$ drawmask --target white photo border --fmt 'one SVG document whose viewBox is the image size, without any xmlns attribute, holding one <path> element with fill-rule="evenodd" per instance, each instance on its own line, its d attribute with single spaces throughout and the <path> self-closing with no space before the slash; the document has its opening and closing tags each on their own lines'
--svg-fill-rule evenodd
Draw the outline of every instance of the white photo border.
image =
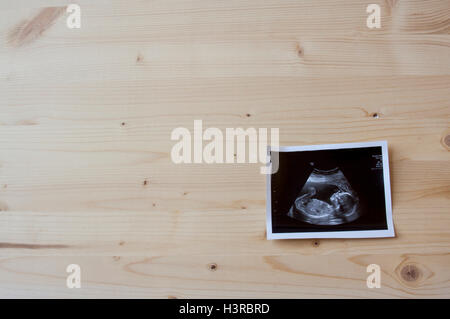
<svg viewBox="0 0 450 319">
<path fill-rule="evenodd" d="M 311 145 L 301 146 L 291 146 L 269 147 L 269 153 L 271 157 L 271 151 L 280 152 L 312 151 L 321 150 L 330 150 L 373 147 L 382 147 L 383 172 L 387 229 L 383 230 L 347 231 L 317 232 L 304 232 L 272 233 L 272 215 L 271 192 L 271 174 L 267 174 L 266 215 L 267 240 L 278 239 L 304 239 L 327 238 L 378 238 L 395 237 L 392 213 L 391 191 L 388 149 L 388 145 L 387 141 L 375 141 L 371 142 L 364 142 L 336 144 Z"/>
</svg>

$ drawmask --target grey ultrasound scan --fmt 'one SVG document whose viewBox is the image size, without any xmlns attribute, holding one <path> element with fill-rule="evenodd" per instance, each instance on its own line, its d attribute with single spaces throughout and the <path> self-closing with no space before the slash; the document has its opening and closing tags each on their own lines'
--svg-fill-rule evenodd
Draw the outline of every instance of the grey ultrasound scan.
<svg viewBox="0 0 450 319">
<path fill-rule="evenodd" d="M 338 225 L 354 221 L 360 217 L 359 200 L 358 195 L 351 187 L 348 181 L 340 169 L 337 167 L 330 170 L 322 170 L 314 168 L 293 204 L 288 213 L 289 217 L 312 224 L 319 225 Z"/>
</svg>

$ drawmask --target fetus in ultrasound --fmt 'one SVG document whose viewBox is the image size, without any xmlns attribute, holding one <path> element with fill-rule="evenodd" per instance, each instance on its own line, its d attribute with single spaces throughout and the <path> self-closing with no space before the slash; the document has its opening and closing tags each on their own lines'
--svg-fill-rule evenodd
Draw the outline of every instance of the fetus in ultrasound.
<svg viewBox="0 0 450 319">
<path fill-rule="evenodd" d="M 329 170 L 322 170 L 314 168 L 300 192 L 299 196 L 295 200 L 287 216 L 312 224 L 319 225 L 337 225 L 347 223 L 355 220 L 360 217 L 359 199 L 356 193 L 351 187 L 348 181 L 340 169 L 336 168 Z"/>
</svg>

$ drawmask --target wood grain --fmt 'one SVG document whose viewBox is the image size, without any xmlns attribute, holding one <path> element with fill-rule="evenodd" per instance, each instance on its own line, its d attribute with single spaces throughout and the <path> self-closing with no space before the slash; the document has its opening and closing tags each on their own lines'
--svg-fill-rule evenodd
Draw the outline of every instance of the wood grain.
<svg viewBox="0 0 450 319">
<path fill-rule="evenodd" d="M 0 297 L 85 297 L 200 298 L 223 297 L 272 298 L 330 297 L 405 298 L 450 298 L 450 164 L 450 1 L 386 1 L 381 3 L 382 29 L 367 29 L 364 1 L 225 1 L 185 0 L 163 1 L 79 1 L 82 11 L 82 29 L 68 29 L 65 24 L 67 1 L 0 2 L 0 229 Z M 265 236 L 265 178 L 259 174 L 259 164 L 175 165 L 170 158 L 172 129 L 182 126 L 191 129 L 195 119 L 203 119 L 203 127 L 280 127 L 280 145 L 296 145 L 382 140 L 389 142 L 394 221 L 397 237 L 386 239 L 266 241 Z M 82 267 L 82 289 L 66 289 L 66 265 L 77 262 Z M 368 290 L 366 266 L 372 263 L 382 266 L 382 288 Z"/>
</svg>

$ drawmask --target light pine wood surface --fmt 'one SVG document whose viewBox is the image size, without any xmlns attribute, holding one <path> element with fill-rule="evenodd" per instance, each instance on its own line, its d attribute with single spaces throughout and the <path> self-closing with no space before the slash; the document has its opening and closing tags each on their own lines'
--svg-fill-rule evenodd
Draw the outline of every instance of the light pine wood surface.
<svg viewBox="0 0 450 319">
<path fill-rule="evenodd" d="M 81 29 L 69 29 L 66 25 L 68 1 L 0 1 L 0 297 L 129 298 L 306 298 L 450 298 L 450 1 L 359 1 L 229 0 L 77 1 L 81 8 Z M 174 164 L 171 160 L 171 131 L 178 126 L 192 130 L 195 119 L 202 119 L 204 127 L 280 128 L 280 145 L 298 145 L 387 140 L 389 144 L 393 213 L 396 237 L 387 239 L 311 240 L 265 240 L 265 176 L 259 173 L 260 164 Z M 66 288 L 67 264 L 80 264 L 82 289 Z M 374 263 L 381 266 L 381 289 L 366 288 L 367 265 Z M 381 8 L 381 29 L 367 29 L 367 4 L 378 3 Z"/>
</svg>

